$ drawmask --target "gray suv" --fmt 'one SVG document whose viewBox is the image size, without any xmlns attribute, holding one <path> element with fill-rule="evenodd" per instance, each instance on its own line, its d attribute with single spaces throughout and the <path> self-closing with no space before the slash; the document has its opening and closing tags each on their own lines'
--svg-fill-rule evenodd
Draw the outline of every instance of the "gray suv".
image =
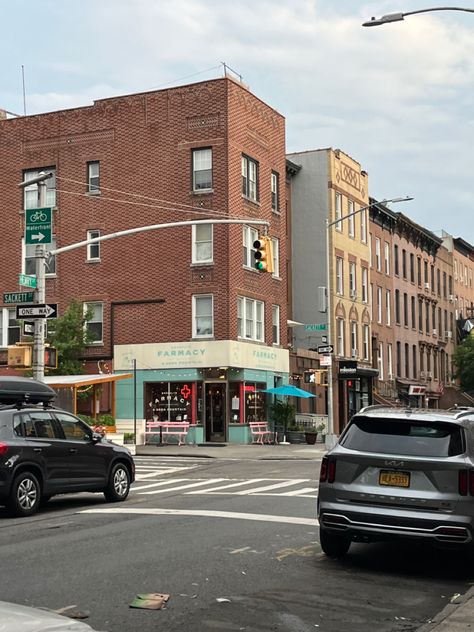
<svg viewBox="0 0 474 632">
<path fill-rule="evenodd" d="M 375 406 L 368 406 L 353 417 L 334 448 L 324 457 L 321 465 L 318 504 L 321 548 L 328 556 L 337 557 L 347 554 L 352 541 L 367 542 L 401 538 L 424 540 L 440 545 L 455 545 L 473 548 L 474 524 L 474 408 L 458 410 L 408 409 Z"/>
</svg>

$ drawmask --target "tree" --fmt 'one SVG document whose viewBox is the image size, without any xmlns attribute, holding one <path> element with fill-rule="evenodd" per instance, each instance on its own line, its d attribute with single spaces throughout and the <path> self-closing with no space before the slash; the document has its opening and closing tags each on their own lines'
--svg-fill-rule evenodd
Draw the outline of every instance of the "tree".
<svg viewBox="0 0 474 632">
<path fill-rule="evenodd" d="M 93 337 L 89 332 L 87 328 L 87 322 L 89 322 L 92 316 L 91 312 L 84 313 L 83 304 L 77 301 L 72 301 L 63 316 L 56 319 L 52 324 L 48 322 L 48 334 L 47 339 L 51 346 L 57 348 L 58 358 L 58 368 L 50 371 L 52 375 L 75 375 L 84 373 L 83 363 L 81 359 L 88 344 L 93 341 Z"/>
<path fill-rule="evenodd" d="M 457 346 L 454 352 L 453 359 L 456 368 L 455 377 L 460 379 L 462 389 L 469 393 L 474 393 L 474 337 L 470 333 L 461 344 Z"/>
<path fill-rule="evenodd" d="M 286 435 L 288 425 L 294 421 L 296 410 L 295 406 L 291 405 L 288 400 L 288 397 L 285 397 L 284 400 L 275 400 L 270 408 L 272 417 L 275 425 L 283 426 L 283 434 Z"/>
</svg>

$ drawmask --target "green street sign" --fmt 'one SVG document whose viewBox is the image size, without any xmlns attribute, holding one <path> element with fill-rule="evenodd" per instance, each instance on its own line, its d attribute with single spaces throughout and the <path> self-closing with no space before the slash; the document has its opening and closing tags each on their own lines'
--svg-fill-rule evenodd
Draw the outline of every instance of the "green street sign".
<svg viewBox="0 0 474 632">
<path fill-rule="evenodd" d="M 52 244 L 52 208 L 38 208 L 34 209 L 27 209 L 25 212 L 25 242 L 27 245 L 48 244 Z"/>
<path fill-rule="evenodd" d="M 327 329 L 327 324 L 309 324 L 305 325 L 305 331 L 326 331 Z"/>
<path fill-rule="evenodd" d="M 36 276 L 32 275 L 19 274 L 19 285 L 27 287 L 35 288 L 37 287 L 37 283 Z"/>
<path fill-rule="evenodd" d="M 29 303 L 34 301 L 34 292 L 14 292 L 10 293 L 3 293 L 3 300 L 4 304 L 8 304 Z"/>
</svg>

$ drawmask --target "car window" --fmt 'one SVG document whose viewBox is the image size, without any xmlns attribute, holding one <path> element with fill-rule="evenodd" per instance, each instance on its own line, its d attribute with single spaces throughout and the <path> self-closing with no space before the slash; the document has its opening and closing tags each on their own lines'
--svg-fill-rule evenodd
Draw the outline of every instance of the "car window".
<svg viewBox="0 0 474 632">
<path fill-rule="evenodd" d="M 22 437 L 29 436 L 36 436 L 33 424 L 28 414 L 26 413 L 18 413 L 13 416 L 13 429 L 15 434 Z"/>
<path fill-rule="evenodd" d="M 66 439 L 71 440 L 83 440 L 85 436 L 91 437 L 91 429 L 85 424 L 83 422 L 72 415 L 56 411 L 55 416 L 58 421 Z"/>
<path fill-rule="evenodd" d="M 446 457 L 464 453 L 464 432 L 462 427 L 454 424 L 438 422 L 424 422 L 379 418 L 354 418 L 341 441 L 341 445 L 349 449 L 366 452 L 428 457 Z"/>
<path fill-rule="evenodd" d="M 26 436 L 41 438 L 59 438 L 55 430 L 50 413 L 45 411 L 31 411 L 24 414 L 29 416 L 29 420 L 25 419 L 26 431 Z"/>
</svg>

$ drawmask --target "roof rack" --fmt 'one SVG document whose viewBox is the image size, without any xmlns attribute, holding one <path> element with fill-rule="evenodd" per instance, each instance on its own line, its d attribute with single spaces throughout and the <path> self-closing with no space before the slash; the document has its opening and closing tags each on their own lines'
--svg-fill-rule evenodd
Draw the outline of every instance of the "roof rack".
<svg viewBox="0 0 474 632">
<path fill-rule="evenodd" d="M 52 388 L 45 384 L 31 378 L 12 376 L 0 376 L 0 404 L 21 406 L 22 405 L 37 404 L 41 403 L 45 405 L 50 404 L 56 396 L 56 392 Z"/>
</svg>

